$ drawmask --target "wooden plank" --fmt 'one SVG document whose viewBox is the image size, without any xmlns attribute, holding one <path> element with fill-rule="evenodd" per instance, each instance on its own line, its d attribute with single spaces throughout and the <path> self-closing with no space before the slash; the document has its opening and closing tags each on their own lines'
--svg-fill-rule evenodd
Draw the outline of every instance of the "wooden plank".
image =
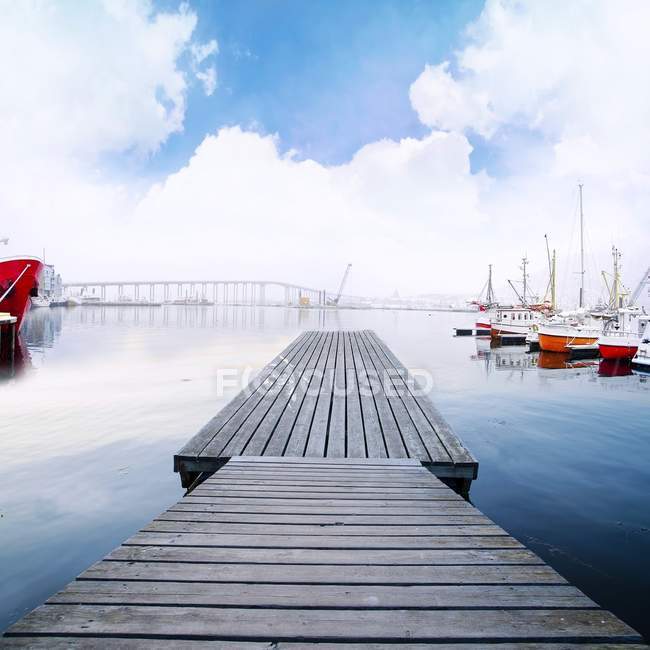
<svg viewBox="0 0 650 650">
<path fill-rule="evenodd" d="M 17 623 L 13 629 L 13 633 L 45 631 L 54 634 L 141 634 L 145 628 L 152 635 L 184 638 L 209 637 L 249 640 L 287 638 L 322 640 L 345 640 L 362 639 L 428 641 L 439 639 L 524 640 L 528 638 L 555 640 L 618 641 L 641 641 L 640 637 L 628 626 L 608 612 L 590 609 L 494 610 L 473 610 L 471 617 L 461 610 L 392 610 L 389 618 L 384 610 L 366 610 L 361 617 L 356 610 L 326 610 L 292 609 L 290 616 L 277 609 L 255 608 L 210 608 L 206 616 L 206 609 L 189 607 L 64 605 L 50 604 L 39 608 Z"/>
<path fill-rule="evenodd" d="M 312 458 L 302 457 L 280 456 L 272 457 L 274 456 L 266 455 L 252 459 L 245 456 L 232 457 L 229 461 L 229 467 L 241 465 L 253 465 L 256 467 L 262 467 L 271 464 L 294 465 L 302 467 L 306 467 L 314 465 L 330 467 L 349 466 L 353 466 L 356 468 L 363 468 L 363 466 L 386 467 L 398 467 L 402 468 L 406 467 L 421 468 L 421 463 L 417 459 L 399 458 Z"/>
<path fill-rule="evenodd" d="M 573 587 L 535 555 L 420 466 L 362 465 L 279 463 L 277 458 L 258 469 L 252 456 L 247 466 L 228 465 L 61 591 L 9 630 L 10 639 L 47 640 L 53 648 L 60 640 L 81 639 L 81 647 L 112 647 L 99 642 L 118 640 L 122 647 L 158 647 L 157 642 L 175 641 L 174 648 L 196 641 L 218 648 L 223 641 L 246 649 L 248 642 L 281 648 L 328 647 L 361 649 L 447 647 L 519 647 L 539 642 L 547 650 L 554 645 L 580 643 L 581 648 L 613 641 L 632 644 L 641 640 L 637 633 Z"/>
<path fill-rule="evenodd" d="M 347 515 L 373 515 L 377 517 L 384 517 L 392 515 L 407 517 L 411 515 L 445 516 L 454 515 L 463 515 L 469 517 L 481 517 L 484 516 L 472 509 L 459 504 L 451 506 L 439 504 L 434 507 L 376 507 L 342 506 L 330 507 L 324 506 L 302 505 L 273 506 L 255 505 L 224 504 L 219 502 L 211 503 L 206 499 L 193 499 L 188 497 L 169 510 L 185 510 L 209 512 L 248 514 L 332 515 L 341 518 Z"/>
<path fill-rule="evenodd" d="M 267 365 L 260 372 L 250 383 L 246 388 L 239 393 L 214 417 L 178 452 L 177 456 L 198 456 L 221 428 L 266 382 L 272 380 L 272 376 L 281 368 L 291 361 L 295 354 L 310 337 L 310 333 L 304 332 L 299 336 Z"/>
<path fill-rule="evenodd" d="M 507 534 L 503 529 L 495 525 L 373 525 L 359 525 L 323 524 L 319 525 L 281 524 L 230 523 L 206 521 L 192 515 L 188 517 L 188 513 L 173 513 L 165 512 L 142 529 L 146 531 L 181 532 L 235 534 L 255 534 L 260 536 L 275 535 L 284 535 L 320 537 L 325 535 L 370 537 L 375 536 L 420 536 L 424 535 L 443 536 L 506 536 Z"/>
<path fill-rule="evenodd" d="M 394 386 L 391 378 L 387 369 L 382 363 L 374 348 L 369 342 L 364 332 L 358 335 L 359 345 L 363 347 L 372 363 L 382 388 L 403 442 L 409 456 L 426 461 L 432 460 L 451 461 L 441 444 L 439 449 L 434 449 L 434 455 L 432 456 L 420 437 L 419 433 L 408 413 Z"/>
<path fill-rule="evenodd" d="M 341 508 L 353 508 L 358 511 L 365 510 L 369 511 L 386 510 L 400 510 L 404 513 L 420 510 L 434 511 L 451 509 L 478 513 L 472 506 L 462 499 L 429 500 L 417 501 L 406 499 L 383 499 L 355 498 L 351 499 L 318 497 L 312 498 L 303 498 L 299 496 L 288 497 L 229 497 L 223 496 L 213 497 L 208 494 L 199 496 L 192 492 L 184 499 L 184 503 L 222 505 L 226 507 L 241 505 L 250 507 L 255 506 L 260 506 L 271 509 L 291 507 L 301 507 L 336 509 Z"/>
<path fill-rule="evenodd" d="M 309 434 L 304 456 L 321 457 L 326 455 L 327 439 L 331 407 L 333 396 L 333 391 L 339 333 L 335 332 L 328 354 L 313 416 L 309 430 Z"/>
<path fill-rule="evenodd" d="M 191 492 L 193 496 L 255 497 L 253 496 L 288 498 L 320 498 L 369 499 L 380 498 L 415 500 L 436 500 L 461 501 L 462 497 L 441 488 L 406 487 L 401 490 L 390 490 L 374 487 L 346 486 L 342 487 L 337 485 L 308 487 L 304 486 L 296 486 L 292 490 L 290 485 L 280 486 L 269 485 L 266 491 L 262 485 L 224 485 L 202 484 Z"/>
<path fill-rule="evenodd" d="M 334 564 L 305 565 L 285 564 L 222 564 L 216 563 L 200 564 L 177 562 L 160 562 L 100 561 L 81 574 L 80 579 L 107 580 L 142 580 L 232 583 L 230 582 L 259 584 L 270 583 L 326 584 L 404 584 L 471 584 L 475 585 L 498 584 L 566 584 L 566 580 L 547 565 L 404 565 Z"/>
<path fill-rule="evenodd" d="M 357 340 L 350 332 L 350 344 L 356 376 L 356 382 L 359 398 L 364 428 L 365 446 L 366 455 L 370 458 L 388 458 L 388 452 L 381 427 L 375 402 L 371 391 L 370 380 L 360 352 Z"/>
<path fill-rule="evenodd" d="M 325 451 L 324 456 L 334 458 L 345 458 L 347 445 L 346 432 L 347 395 L 346 376 L 346 365 L 347 361 L 345 353 L 344 333 L 340 331 L 337 341 L 334 376 L 332 390 L 331 410 L 329 419 Z"/>
<path fill-rule="evenodd" d="M 365 369 L 371 395 L 377 411 L 385 445 L 388 457 L 410 457 L 401 437 L 400 432 L 389 405 L 377 372 L 360 338 L 354 332 L 353 336 L 356 341 Z M 420 460 L 430 461 L 428 454 Z M 419 457 L 415 453 L 413 457 Z"/>
<path fill-rule="evenodd" d="M 321 493 L 362 494 L 397 495 L 428 496 L 443 493 L 449 494 L 449 490 L 442 486 L 435 485 L 431 486 L 415 486 L 411 485 L 401 486 L 388 485 L 379 487 L 379 486 L 358 484 L 342 485 L 336 482 L 312 485 L 308 482 L 302 482 L 298 484 L 288 481 L 272 483 L 265 481 L 259 481 L 253 484 L 237 482 L 233 483 L 226 481 L 206 481 L 192 491 L 195 493 L 200 489 L 227 493 L 232 492 L 256 492 L 268 486 L 268 491 L 285 492 L 293 494 L 314 493 Z"/>
<path fill-rule="evenodd" d="M 478 608 L 597 608 L 596 604 L 573 586 L 565 585 L 488 585 L 481 587 L 462 585 L 376 585 L 370 590 L 364 585 L 328 585 L 262 584 L 258 585 L 237 583 L 229 585 L 227 590 L 215 583 L 88 581 L 74 581 L 51 599 L 52 603 L 131 604 L 202 605 L 223 606 L 312 607 L 375 609 L 386 608 L 457 609 Z"/>
<path fill-rule="evenodd" d="M 349 479 L 315 479 L 311 481 L 307 478 L 298 478 L 294 479 L 277 476 L 273 478 L 257 478 L 235 479 L 217 476 L 205 481 L 205 485 L 216 486 L 231 486 L 235 489 L 243 489 L 246 485 L 253 488 L 265 485 L 277 489 L 289 487 L 302 488 L 323 488 L 336 489 L 355 488 L 359 489 L 392 491 L 393 490 L 438 490 L 449 489 L 443 484 L 432 484 L 428 481 L 411 481 L 407 479 L 399 482 L 394 479 L 370 479 L 362 480 L 353 478 Z"/>
<path fill-rule="evenodd" d="M 302 382 L 304 372 L 315 354 L 317 359 L 319 350 L 325 337 L 325 333 L 319 333 L 314 338 L 306 352 L 297 363 L 278 395 L 271 401 L 268 395 L 262 401 L 259 406 L 266 411 L 256 429 L 248 434 L 248 440 L 241 446 L 242 452 L 247 455 L 260 456 L 264 451 L 280 420 L 286 409 L 292 401 L 295 392 Z M 232 456 L 239 446 L 234 439 L 224 451 L 223 455 Z"/>
<path fill-rule="evenodd" d="M 412 472 L 406 474 L 389 470 L 383 472 L 371 470 L 362 471 L 336 469 L 330 470 L 323 469 L 303 470 L 284 469 L 280 468 L 266 470 L 240 469 L 234 470 L 223 467 L 216 478 L 229 477 L 234 480 L 247 477 L 266 478 L 277 478 L 279 472 L 282 478 L 299 478 L 316 480 L 321 479 L 352 479 L 360 481 L 371 479 L 386 479 L 398 481 L 421 481 L 430 484 L 434 482 L 428 478 L 425 472 L 418 473 Z"/>
<path fill-rule="evenodd" d="M 308 441 L 310 429 L 321 389 L 321 385 L 324 378 L 326 362 L 330 352 L 334 337 L 333 332 L 327 332 L 327 338 L 309 383 L 307 391 L 292 429 L 284 452 L 285 456 L 301 457 L 305 455 L 305 451 Z"/>
<path fill-rule="evenodd" d="M 233 499 L 251 498 L 304 500 L 315 499 L 330 499 L 352 501 L 364 500 L 391 501 L 405 501 L 411 503 L 434 501 L 448 501 L 463 502 L 462 496 L 440 489 L 422 489 L 419 493 L 412 490 L 405 492 L 369 492 L 355 488 L 342 489 L 338 490 L 332 489 L 311 491 L 303 490 L 280 490 L 257 488 L 253 490 L 237 490 L 235 485 L 228 489 L 220 489 L 213 486 L 199 486 L 191 492 L 193 497 L 205 496 L 214 498 Z"/>
<path fill-rule="evenodd" d="M 429 398 L 411 392 L 415 401 L 430 424 L 436 432 L 440 440 L 452 458 L 455 463 L 477 464 L 475 459 L 463 445 L 434 405 Z M 367 333 L 373 338 L 384 353 L 386 357 L 396 371 L 407 372 L 405 368 L 384 342 L 374 333 L 374 332 L 370 331 Z"/>
<path fill-rule="evenodd" d="M 491 520 L 483 515 L 453 515 L 436 513 L 424 515 L 405 515 L 401 513 L 396 515 L 384 514 L 318 514 L 263 512 L 257 513 L 241 513 L 215 512 L 200 506 L 186 505 L 181 502 L 170 509 L 158 518 L 169 516 L 190 521 L 205 521 L 225 523 L 279 524 L 329 526 L 381 525 L 385 526 L 408 525 L 415 526 L 422 525 L 439 526 L 456 525 L 471 526 L 488 525 L 492 524 Z"/>
<path fill-rule="evenodd" d="M 367 456 L 365 441 L 365 436 L 356 366 L 352 348 L 350 333 L 345 331 L 343 335 L 345 360 L 345 382 L 347 391 L 346 410 L 346 456 L 350 459 Z"/>
<path fill-rule="evenodd" d="M 322 565 L 326 564 L 355 565 L 364 564 L 397 566 L 402 565 L 492 565 L 515 564 L 540 565 L 542 561 L 530 551 L 523 549 L 417 549 L 412 550 L 376 549 L 347 549 L 239 548 L 164 546 L 136 546 L 124 545 L 114 550 L 107 556 L 106 560 L 210 563 L 238 563 Z"/>
<path fill-rule="evenodd" d="M 279 535 L 253 533 L 230 534 L 212 531 L 208 533 L 193 530 L 194 526 L 190 526 L 188 531 L 163 532 L 159 527 L 139 532 L 123 543 L 129 546 L 133 545 L 207 547 L 254 548 L 278 548 L 359 549 L 427 550 L 450 549 L 460 550 L 477 548 L 492 549 L 524 548 L 522 544 L 510 536 L 438 536 L 434 535 L 386 536 L 382 535 L 370 536 L 349 536 L 323 535 L 317 536 L 285 534 Z"/>
<path fill-rule="evenodd" d="M 435 431 L 418 406 L 407 386 L 409 374 L 403 367 L 396 369 L 390 362 L 379 345 L 375 337 L 370 336 L 368 332 L 364 332 L 362 336 L 367 346 L 373 349 L 375 358 L 390 378 L 392 389 L 396 395 L 393 399 L 395 406 L 400 412 L 402 420 L 409 420 L 415 430 L 414 435 L 419 436 L 433 462 L 452 462 L 452 458 Z"/>
<path fill-rule="evenodd" d="M 85 635 L 81 637 L 61 636 L 54 637 L 48 635 L 40 637 L 32 636 L 13 637 L 4 639 L 3 647 L 12 648 L 58 649 L 81 648 L 88 650 L 118 649 L 123 650 L 150 650 L 158 648 L 180 650 L 200 650 L 206 648 L 206 641 L 201 640 L 152 638 L 129 638 Z M 283 650 L 394 650 L 395 643 L 330 643 L 301 641 L 297 642 L 283 641 L 270 646 L 268 642 L 222 641 L 212 639 L 207 643 L 210 650 L 268 650 L 272 648 Z M 647 650 L 648 646 L 644 644 L 616 643 L 519 643 L 490 643 L 490 650 Z M 399 650 L 485 650 L 485 645 L 480 643 L 439 643 L 434 644 L 424 643 L 400 643 Z"/>
<path fill-rule="evenodd" d="M 313 387 L 314 374 L 329 342 L 330 338 L 327 332 L 322 332 L 318 347 L 313 353 L 306 366 L 302 377 L 287 407 L 281 416 L 264 451 L 264 456 L 255 458 L 252 462 L 259 466 L 275 471 L 279 469 L 294 467 L 299 458 L 282 456 L 287 446 L 306 398 L 309 387 Z M 239 457 L 234 466 L 250 466 L 245 457 Z"/>
<path fill-rule="evenodd" d="M 228 457 L 243 454 L 246 445 L 255 432 L 270 409 L 282 392 L 284 387 L 294 375 L 297 365 L 310 350 L 315 340 L 319 338 L 319 334 L 314 333 L 306 342 L 290 363 L 286 364 L 273 383 L 265 386 L 266 390 L 258 394 L 257 398 L 252 403 L 252 409 L 240 412 L 230 420 L 205 448 L 201 454 L 212 457 Z"/>
</svg>

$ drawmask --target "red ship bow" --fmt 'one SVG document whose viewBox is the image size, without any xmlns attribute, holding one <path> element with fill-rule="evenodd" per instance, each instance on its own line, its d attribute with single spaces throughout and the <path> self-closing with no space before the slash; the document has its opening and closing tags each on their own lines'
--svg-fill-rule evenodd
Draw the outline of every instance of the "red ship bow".
<svg viewBox="0 0 650 650">
<path fill-rule="evenodd" d="M 7 312 L 17 318 L 17 329 L 20 329 L 25 314 L 30 306 L 30 296 L 35 295 L 38 289 L 38 279 L 43 266 L 42 261 L 35 257 L 14 257 L 0 259 L 0 312 Z"/>
</svg>

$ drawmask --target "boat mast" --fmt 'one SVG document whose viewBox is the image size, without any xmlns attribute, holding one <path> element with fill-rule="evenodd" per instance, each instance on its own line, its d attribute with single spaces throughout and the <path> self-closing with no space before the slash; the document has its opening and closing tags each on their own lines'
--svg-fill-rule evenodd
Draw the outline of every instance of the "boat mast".
<svg viewBox="0 0 650 650">
<path fill-rule="evenodd" d="M 556 308 L 556 250 L 554 249 L 551 257 L 551 255 L 548 238 L 547 234 L 544 234 L 547 252 L 547 257 L 549 272 L 549 283 L 544 298 L 545 303 L 550 292 L 551 309 L 554 311 Z"/>
<path fill-rule="evenodd" d="M 583 200 L 583 183 L 578 183 L 579 191 L 580 226 L 580 282 L 579 305 L 580 309 L 584 307 L 584 229 Z"/>
<path fill-rule="evenodd" d="M 614 246 L 612 246 L 613 266 L 613 275 L 612 294 L 610 300 L 613 309 L 617 309 L 623 305 L 621 305 L 620 274 L 620 259 L 621 255 L 619 250 Z"/>
<path fill-rule="evenodd" d="M 489 273 L 486 294 L 486 302 L 488 306 L 492 306 L 496 302 L 495 300 L 493 288 L 492 283 L 492 266 L 493 265 L 489 264 Z"/>
<path fill-rule="evenodd" d="M 527 305 L 527 301 L 526 297 L 527 293 L 527 272 L 526 272 L 528 261 L 526 255 L 522 259 L 522 267 L 521 267 L 523 274 L 523 298 L 522 303 L 523 301 L 524 306 Z"/>
<path fill-rule="evenodd" d="M 552 276 L 551 285 L 551 307 L 554 312 L 556 308 L 556 251 L 554 248 L 552 256 L 552 271 L 551 278 Z"/>
</svg>

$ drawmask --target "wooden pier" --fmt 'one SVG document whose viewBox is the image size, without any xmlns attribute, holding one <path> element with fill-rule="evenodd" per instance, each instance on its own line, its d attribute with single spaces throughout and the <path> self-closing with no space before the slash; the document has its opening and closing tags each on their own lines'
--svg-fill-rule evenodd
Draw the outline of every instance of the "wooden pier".
<svg viewBox="0 0 650 650">
<path fill-rule="evenodd" d="M 469 482 L 477 476 L 478 464 L 420 388 L 414 378 L 373 331 L 307 331 L 300 336 L 258 374 L 255 380 L 214 417 L 174 458 L 174 469 L 180 472 L 183 486 L 188 487 L 204 472 L 213 472 L 230 457 L 239 455 L 328 458 L 413 458 L 428 466 L 436 476 L 458 482 L 465 490 Z"/>
<path fill-rule="evenodd" d="M 11 628 L 3 641 L 4 647 L 83 648 L 107 647 L 256 649 L 267 648 L 391 648 L 526 648 L 622 648 L 641 647 L 642 640 L 631 628 L 597 605 L 428 471 L 418 460 L 235 457 L 183 499 Z"/>
<path fill-rule="evenodd" d="M 647 647 L 635 631 L 586 596 L 442 481 L 467 481 L 476 476 L 476 463 L 396 358 L 372 332 L 308 332 L 300 336 L 175 457 L 175 466 L 192 489 L 178 502 L 43 604 L 11 627 L 0 641 L 2 648 L 160 648 L 242 650 L 317 648 L 321 650 L 383 650 L 394 646 L 407 650 L 476 650 L 480 648 L 544 650 L 602 648 L 628 650 Z"/>
</svg>

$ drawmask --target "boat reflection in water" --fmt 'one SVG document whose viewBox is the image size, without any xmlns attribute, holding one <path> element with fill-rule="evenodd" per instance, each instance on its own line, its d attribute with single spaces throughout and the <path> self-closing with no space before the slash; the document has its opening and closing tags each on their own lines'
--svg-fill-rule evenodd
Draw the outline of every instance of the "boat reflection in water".
<svg viewBox="0 0 650 650">
<path fill-rule="evenodd" d="M 21 374 L 32 367 L 30 352 L 24 341 L 22 335 L 17 335 L 14 342 L 13 353 L 9 345 L 4 346 L 0 351 L 0 381 L 11 379 Z"/>
<path fill-rule="evenodd" d="M 601 359 L 599 363 L 598 374 L 603 377 L 625 377 L 633 374 L 630 360 L 622 358 L 612 358 L 610 359 Z"/>
<path fill-rule="evenodd" d="M 560 352 L 551 352 L 543 350 L 539 352 L 538 365 L 539 368 L 550 370 L 565 369 L 580 369 L 593 367 L 597 365 L 597 360 L 579 360 L 571 359 L 570 353 Z"/>
</svg>

